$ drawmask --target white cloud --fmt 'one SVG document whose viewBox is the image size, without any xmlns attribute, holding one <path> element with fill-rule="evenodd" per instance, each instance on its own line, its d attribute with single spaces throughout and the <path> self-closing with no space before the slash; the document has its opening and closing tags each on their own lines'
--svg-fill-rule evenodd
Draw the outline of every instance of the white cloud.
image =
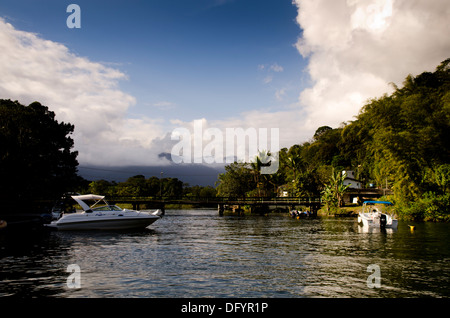
<svg viewBox="0 0 450 318">
<path fill-rule="evenodd" d="M 169 110 L 173 109 L 176 105 L 174 103 L 167 101 L 161 101 L 153 104 L 153 106 L 154 106 L 162 110 Z"/>
<path fill-rule="evenodd" d="M 282 101 L 284 97 L 286 94 L 286 88 L 280 88 L 282 89 L 277 89 L 275 93 L 275 96 L 277 100 Z"/>
<path fill-rule="evenodd" d="M 120 90 L 118 84 L 120 80 L 127 80 L 126 75 L 117 70 L 72 54 L 64 45 L 44 39 L 35 34 L 18 30 L 0 18 L 0 88 L 0 98 L 17 100 L 23 104 L 39 101 L 55 112 L 58 120 L 73 123 L 75 127 L 74 137 L 75 147 L 79 152 L 79 161 L 85 164 L 140 164 L 152 162 L 152 158 L 157 156 L 149 152 L 149 146 L 152 140 L 163 134 L 160 122 L 149 118 L 135 119 L 127 119 L 127 111 L 136 101 L 134 97 Z"/>
<path fill-rule="evenodd" d="M 276 63 L 272 65 L 271 64 L 270 68 L 272 71 L 277 72 L 281 72 L 285 69 L 284 68 Z"/>
<path fill-rule="evenodd" d="M 439 63 L 449 57 L 450 47 L 450 25 L 448 21 L 450 14 L 450 2 L 446 0 L 368 0 L 364 1 L 350 0 L 293 0 L 298 9 L 297 21 L 303 32 L 296 45 L 302 56 L 309 59 L 308 71 L 313 83 L 312 87 L 301 92 L 299 99 L 300 105 L 306 108 L 308 114 L 307 127 L 317 127 L 324 124 L 336 126 L 342 121 L 351 120 L 368 99 L 378 97 L 392 91 L 390 81 L 400 85 L 408 74 L 419 74 L 425 71 L 433 71 Z"/>
<path fill-rule="evenodd" d="M 273 76 L 269 75 L 265 77 L 264 76 L 263 82 L 264 84 L 268 84 L 272 82 L 273 80 Z"/>
<path fill-rule="evenodd" d="M 450 47 L 450 25 L 447 20 L 450 15 L 450 2 L 446 0 L 421 1 L 416 0 L 295 0 L 298 10 L 297 20 L 302 32 L 296 46 L 301 55 L 308 60 L 307 71 L 313 83 L 311 87 L 299 92 L 299 101 L 294 105 L 286 105 L 285 109 L 277 111 L 257 110 L 243 112 L 237 117 L 205 122 L 206 127 L 216 127 L 223 131 L 228 127 L 257 128 L 266 128 L 277 127 L 280 131 L 280 147 L 286 147 L 309 140 L 317 128 L 323 125 L 337 127 L 344 121 L 352 120 L 369 98 L 379 97 L 392 91 L 391 81 L 400 85 L 408 74 L 419 74 L 425 71 L 433 71 L 439 63 L 449 57 Z M 273 81 L 274 71 L 282 69 L 275 64 L 258 64 L 258 70 L 264 74 L 263 81 L 267 84 Z M 179 121 L 173 123 L 192 131 L 192 124 Z M 278 89 L 275 94 L 277 99 L 282 99 L 285 89 Z"/>
<path fill-rule="evenodd" d="M 299 93 L 299 102 L 277 111 L 257 110 L 242 112 L 235 117 L 216 120 L 203 118 L 204 128 L 216 128 L 224 132 L 229 128 L 280 128 L 280 147 L 286 147 L 308 140 L 319 126 L 326 125 L 336 127 L 343 121 L 351 120 L 368 99 L 380 96 L 391 91 L 390 81 L 400 85 L 408 74 L 418 74 L 424 71 L 432 71 L 442 61 L 449 57 L 450 47 L 450 25 L 447 20 L 450 15 L 450 2 L 446 0 L 365 0 L 293 0 L 298 9 L 299 38 L 296 46 L 299 52 L 308 62 L 307 70 L 313 85 Z M 75 126 L 75 148 L 80 151 L 79 159 L 81 163 L 112 164 L 152 164 L 156 162 L 158 152 L 170 152 L 174 142 L 170 140 L 170 129 L 184 126 L 193 132 L 193 122 L 185 122 L 174 116 L 166 123 L 150 118 L 129 119 L 129 110 L 136 102 L 135 98 L 121 90 L 119 86 L 120 81 L 127 80 L 127 76 L 112 66 L 91 61 L 73 54 L 64 45 L 46 40 L 34 34 L 17 30 L 0 18 L 0 98 L 16 99 L 25 104 L 38 100 L 55 112 L 58 120 L 72 122 Z M 257 65 L 263 82 L 273 85 L 274 78 L 285 69 L 278 62 Z M 165 108 L 175 107 L 173 103 L 163 100 L 148 105 Z M 282 88 L 275 91 L 275 97 L 280 101 L 287 91 Z"/>
</svg>

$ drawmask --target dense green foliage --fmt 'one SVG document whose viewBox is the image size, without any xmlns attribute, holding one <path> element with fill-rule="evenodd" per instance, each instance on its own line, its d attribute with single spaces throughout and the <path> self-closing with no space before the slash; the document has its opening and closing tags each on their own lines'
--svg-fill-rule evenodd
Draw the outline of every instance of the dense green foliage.
<svg viewBox="0 0 450 318">
<path fill-rule="evenodd" d="M 450 58 L 439 65 L 434 73 L 426 72 L 414 77 L 410 75 L 406 79 L 402 88 L 397 88 L 392 95 L 373 100 L 364 107 L 356 120 L 344 129 L 343 133 L 344 139 L 359 140 L 363 147 L 358 161 L 352 163 L 362 165 L 361 173 L 374 180 L 381 185 L 384 179 L 394 190 L 394 199 L 399 206 L 398 211 L 405 217 L 430 220 L 448 219 L 449 215 L 448 184 L 450 177 L 450 149 L 449 145 L 450 135 Z M 426 205 L 426 209 L 416 207 Z M 364 130 L 364 134 L 359 133 Z M 351 152 L 356 153 L 356 149 Z"/>
<path fill-rule="evenodd" d="M 80 180 L 77 174 L 77 151 L 72 151 L 73 141 L 70 136 L 74 129 L 73 125 L 64 122 L 60 123 L 55 119 L 55 114 L 36 101 L 28 106 L 22 105 L 16 101 L 6 100 L 0 100 L 0 199 L 3 204 L 8 204 L 8 202 L 30 204 L 39 200 L 57 198 L 65 191 L 71 190 Z M 33 206 L 28 206 L 29 210 Z"/>
<path fill-rule="evenodd" d="M 322 196 L 326 203 L 332 206 L 340 205 L 340 193 L 345 189 L 339 189 L 339 176 L 336 172 L 353 169 L 365 188 L 371 183 L 380 188 L 391 188 L 395 195 L 391 198 L 397 205 L 397 213 L 404 218 L 427 220 L 450 220 L 450 58 L 439 65 L 433 73 L 425 72 L 415 77 L 410 74 L 405 80 L 402 88 L 395 87 L 393 94 L 370 100 L 361 110 L 355 120 L 344 123 L 339 128 L 319 127 L 311 140 L 291 147 L 282 149 L 279 154 L 279 169 L 276 174 L 256 177 L 258 170 L 254 163 L 235 163 L 226 167 L 226 173 L 220 175 L 217 184 L 218 194 L 224 196 L 275 196 L 286 190 L 290 196 Z"/>
</svg>

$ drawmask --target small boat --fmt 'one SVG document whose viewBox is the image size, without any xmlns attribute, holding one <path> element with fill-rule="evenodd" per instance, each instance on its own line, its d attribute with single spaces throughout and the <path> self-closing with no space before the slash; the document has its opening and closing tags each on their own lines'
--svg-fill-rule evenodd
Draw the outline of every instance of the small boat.
<svg viewBox="0 0 450 318">
<path fill-rule="evenodd" d="M 82 212 L 68 213 L 62 213 L 58 218 L 45 226 L 60 230 L 115 230 L 130 229 L 145 228 L 161 218 L 162 213 L 161 210 L 157 210 L 152 213 L 147 212 L 123 209 L 115 205 L 109 205 L 104 196 L 91 194 L 85 195 L 77 195 L 71 196 L 81 207 L 83 210 Z M 91 206 L 86 202 L 95 202 Z M 105 204 L 99 205 L 100 201 Z"/>
<path fill-rule="evenodd" d="M 394 218 L 391 214 L 387 213 L 386 208 L 393 205 L 393 203 L 388 201 L 364 201 L 362 210 L 358 216 L 358 223 L 365 227 L 372 227 L 389 228 L 396 229 L 398 224 L 398 220 Z"/>
<path fill-rule="evenodd" d="M 298 219 L 311 216 L 311 214 L 310 212 L 306 210 L 307 211 L 297 210 L 291 210 L 289 213 L 292 218 L 296 218 Z"/>
</svg>

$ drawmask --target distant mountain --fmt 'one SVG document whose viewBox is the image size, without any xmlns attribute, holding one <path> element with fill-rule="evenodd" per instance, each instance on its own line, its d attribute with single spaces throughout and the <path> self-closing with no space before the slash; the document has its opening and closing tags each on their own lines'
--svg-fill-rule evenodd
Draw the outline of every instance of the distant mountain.
<svg viewBox="0 0 450 318">
<path fill-rule="evenodd" d="M 169 165 L 155 166 L 102 166 L 82 165 L 78 167 L 78 174 L 84 178 L 91 181 L 103 179 L 109 181 L 121 182 L 126 180 L 130 177 L 137 175 L 143 175 L 147 178 L 154 176 L 160 178 L 162 173 L 163 178 L 169 177 L 178 179 L 192 186 L 196 185 L 205 186 L 209 185 L 213 186 L 218 179 L 218 174 L 225 172 L 224 165 L 189 164 L 167 164 Z"/>
</svg>

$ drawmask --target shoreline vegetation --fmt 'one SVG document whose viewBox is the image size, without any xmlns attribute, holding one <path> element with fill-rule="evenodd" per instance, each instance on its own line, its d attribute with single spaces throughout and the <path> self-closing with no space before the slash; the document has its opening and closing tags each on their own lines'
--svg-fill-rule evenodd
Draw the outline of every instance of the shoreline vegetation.
<svg viewBox="0 0 450 318">
<path fill-rule="evenodd" d="M 361 188 L 375 188 L 389 190 L 393 193 L 380 199 L 394 202 L 394 213 L 402 220 L 445 222 L 450 221 L 450 103 L 450 58 L 437 65 L 435 72 L 425 72 L 416 76 L 408 75 L 401 88 L 393 84 L 394 93 L 369 100 L 362 108 L 354 120 L 342 123 L 337 129 L 326 126 L 319 127 L 310 141 L 284 148 L 279 153 L 279 170 L 274 175 L 260 175 L 261 160 L 258 156 L 251 163 L 234 163 L 226 166 L 226 172 L 220 175 L 216 187 L 219 196 L 269 196 L 283 191 L 292 196 L 321 196 L 324 206 L 321 213 L 329 215 L 345 215 L 349 213 L 344 206 L 343 198 L 348 185 L 344 184 L 345 175 L 341 172 L 350 170 L 355 172 L 355 178 L 362 184 Z"/>
<path fill-rule="evenodd" d="M 271 197 L 286 195 L 292 197 L 321 197 L 324 204 L 318 215 L 350 216 L 360 206 L 344 206 L 344 195 L 349 185 L 344 184 L 345 175 L 342 171 L 353 171 L 362 188 L 375 188 L 388 190 L 393 194 L 382 198 L 394 202 L 394 213 L 402 220 L 450 222 L 450 57 L 435 68 L 435 72 L 425 72 L 416 76 L 408 75 L 401 88 L 393 84 L 394 93 L 369 100 L 354 119 L 343 123 L 337 128 L 322 126 L 317 129 L 311 140 L 282 149 L 278 153 L 278 170 L 272 174 L 261 174 L 264 159 L 271 154 L 263 150 L 250 162 L 235 162 L 225 166 L 225 172 L 218 175 L 215 187 L 191 186 L 176 178 L 161 178 L 136 175 L 123 182 L 101 180 L 87 181 L 77 174 L 77 151 L 72 150 L 74 143 L 71 137 L 75 127 L 69 123 L 59 123 L 51 110 L 37 102 L 25 106 L 16 101 L 0 99 L 0 200 L 6 203 L 6 210 L 17 209 L 16 202 L 27 208 L 41 209 L 35 202 L 59 198 L 65 192 L 94 193 L 111 196 Z"/>
</svg>

